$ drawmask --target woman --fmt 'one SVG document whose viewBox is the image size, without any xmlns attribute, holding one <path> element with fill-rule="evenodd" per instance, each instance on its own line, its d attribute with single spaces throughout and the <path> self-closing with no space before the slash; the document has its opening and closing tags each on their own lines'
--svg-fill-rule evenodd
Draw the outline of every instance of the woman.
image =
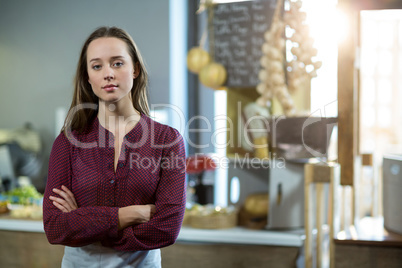
<svg viewBox="0 0 402 268">
<path fill-rule="evenodd" d="M 147 84 L 147 73 L 141 56 L 132 38 L 124 31 L 115 27 L 101 27 L 94 31 L 87 39 L 82 49 L 75 78 L 75 89 L 72 103 L 62 131 L 55 141 L 50 156 L 48 178 L 43 204 L 44 226 L 49 243 L 66 245 L 61 267 L 161 267 L 160 248 L 173 244 L 179 233 L 185 208 L 185 154 L 182 136 L 174 129 L 158 123 L 148 117 L 149 110 L 146 96 Z"/>
</svg>

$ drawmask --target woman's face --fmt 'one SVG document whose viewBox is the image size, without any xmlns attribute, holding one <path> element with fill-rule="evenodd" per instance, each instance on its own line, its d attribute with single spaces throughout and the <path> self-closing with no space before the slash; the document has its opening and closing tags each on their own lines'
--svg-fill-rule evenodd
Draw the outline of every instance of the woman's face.
<svg viewBox="0 0 402 268">
<path fill-rule="evenodd" d="M 133 80 L 138 74 L 139 68 L 134 69 L 133 62 L 131 57 L 128 52 L 126 43 L 118 38 L 110 37 L 97 38 L 89 44 L 87 51 L 87 70 L 89 79 L 88 80 L 92 87 L 93 92 L 101 101 L 110 102 L 117 102 L 125 98 L 130 98 L 130 92 L 133 86 Z"/>
</svg>

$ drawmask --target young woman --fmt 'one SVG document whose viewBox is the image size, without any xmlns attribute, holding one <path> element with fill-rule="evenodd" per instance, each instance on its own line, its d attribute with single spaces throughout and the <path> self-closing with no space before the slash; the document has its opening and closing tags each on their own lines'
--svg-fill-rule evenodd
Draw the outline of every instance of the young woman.
<svg viewBox="0 0 402 268">
<path fill-rule="evenodd" d="M 85 42 L 81 52 L 76 74 L 73 100 L 62 131 L 55 141 L 50 156 L 48 178 L 43 204 L 44 227 L 49 243 L 66 245 L 61 267 L 161 267 L 160 248 L 173 244 L 178 236 L 182 221 L 185 207 L 185 154 L 182 136 L 174 129 L 156 122 L 148 117 L 149 110 L 147 100 L 147 73 L 141 56 L 132 38 L 124 30 L 114 27 L 101 27 L 94 31 Z"/>
</svg>

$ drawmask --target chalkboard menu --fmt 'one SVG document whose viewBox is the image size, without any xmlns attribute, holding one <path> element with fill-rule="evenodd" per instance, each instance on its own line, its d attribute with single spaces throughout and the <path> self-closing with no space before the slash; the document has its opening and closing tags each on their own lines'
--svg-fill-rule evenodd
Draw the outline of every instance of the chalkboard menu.
<svg viewBox="0 0 402 268">
<path fill-rule="evenodd" d="M 228 75 L 226 83 L 226 87 L 241 88 L 246 88 L 255 87 L 259 82 L 258 75 L 260 68 L 260 59 L 262 55 L 261 48 L 264 42 L 264 33 L 269 29 L 274 13 L 276 5 L 276 0 L 259 0 L 255 1 L 238 2 L 215 5 L 213 11 L 213 45 L 215 61 L 224 65 Z"/>
</svg>

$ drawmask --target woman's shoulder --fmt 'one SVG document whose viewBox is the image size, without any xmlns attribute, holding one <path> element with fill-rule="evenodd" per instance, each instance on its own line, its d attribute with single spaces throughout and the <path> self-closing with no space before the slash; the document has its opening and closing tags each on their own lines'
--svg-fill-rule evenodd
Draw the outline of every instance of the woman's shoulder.
<svg viewBox="0 0 402 268">
<path fill-rule="evenodd" d="M 92 120 L 84 131 L 78 132 L 80 131 L 69 129 L 63 129 L 60 133 L 56 138 L 54 142 L 54 144 L 66 145 L 73 146 L 80 146 L 84 143 L 87 143 L 91 141 L 96 141 L 96 131 L 93 129 L 96 128 L 94 120 Z"/>
<path fill-rule="evenodd" d="M 52 149 L 56 151 L 60 151 L 69 150 L 71 149 L 71 144 L 65 133 L 63 131 L 59 133 L 59 134 L 56 138 L 53 143 Z"/>
<path fill-rule="evenodd" d="M 56 138 L 54 142 L 54 144 L 63 144 L 69 141 L 68 140 L 68 139 L 65 132 L 63 131 L 62 130 Z"/>
<path fill-rule="evenodd" d="M 175 140 L 182 139 L 182 135 L 180 133 L 177 129 L 170 126 L 169 125 L 158 122 L 151 118 L 151 117 L 144 115 L 149 127 L 150 127 L 151 131 L 156 139 L 162 143 L 170 142 Z"/>
</svg>

